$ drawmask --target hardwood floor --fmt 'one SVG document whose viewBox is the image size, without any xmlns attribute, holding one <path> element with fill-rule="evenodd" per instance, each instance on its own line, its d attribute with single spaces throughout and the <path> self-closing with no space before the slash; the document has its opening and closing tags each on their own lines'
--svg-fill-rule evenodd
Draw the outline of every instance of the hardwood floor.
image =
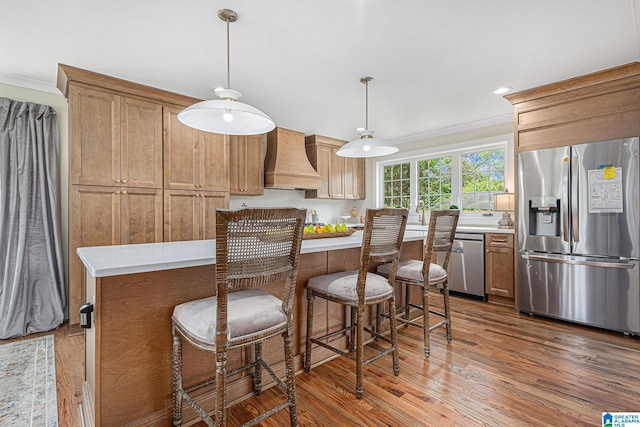
<svg viewBox="0 0 640 427">
<path fill-rule="evenodd" d="M 453 343 L 447 344 L 442 330 L 432 333 L 431 358 L 425 359 L 422 354 L 422 336 L 419 328 L 403 328 L 399 330 L 401 371 L 398 377 L 393 376 L 390 357 L 385 357 L 365 367 L 365 397 L 359 401 L 354 396 L 355 378 L 353 361 L 340 357 L 296 377 L 300 426 L 376 426 L 475 425 L 514 426 L 601 425 L 601 413 L 606 411 L 631 412 L 640 410 L 640 339 L 624 335 L 516 313 L 512 308 L 483 303 L 459 297 L 452 297 L 453 317 Z M 83 336 L 68 336 L 66 325 L 55 332 L 60 426 L 79 426 L 78 410 L 83 366 Z M 271 389 L 229 408 L 229 425 L 237 425 L 279 397 L 279 390 Z M 284 411 L 260 425 L 267 426 L 288 425 L 288 413 Z M 437 305 L 440 299 L 434 295 L 431 301 Z"/>
</svg>

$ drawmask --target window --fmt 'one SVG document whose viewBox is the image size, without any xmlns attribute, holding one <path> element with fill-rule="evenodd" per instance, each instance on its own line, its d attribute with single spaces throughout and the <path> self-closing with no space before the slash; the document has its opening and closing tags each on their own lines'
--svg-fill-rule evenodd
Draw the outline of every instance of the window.
<svg viewBox="0 0 640 427">
<path fill-rule="evenodd" d="M 461 197 L 461 209 L 465 212 L 478 212 L 487 211 L 493 209 L 493 194 L 499 192 L 503 192 L 505 188 L 504 173 L 505 166 L 504 157 L 504 149 L 489 150 L 464 154 L 460 155 L 462 188 Z"/>
<path fill-rule="evenodd" d="M 466 142 L 446 147 L 447 151 L 434 151 L 417 153 L 405 158 L 383 160 L 378 163 L 379 178 L 378 203 L 388 207 L 404 207 L 414 214 L 419 212 L 419 203 L 423 201 L 426 210 L 446 209 L 453 205 L 457 206 L 466 214 L 482 214 L 493 209 L 493 195 L 504 191 L 510 181 L 505 179 L 512 171 L 512 153 L 509 143 L 509 136 L 502 140 Z"/>
<path fill-rule="evenodd" d="M 426 210 L 433 210 L 446 209 L 452 204 L 451 201 L 452 188 L 451 183 L 451 156 L 417 161 L 418 172 L 418 200 L 424 201 Z"/>
<path fill-rule="evenodd" d="M 409 209 L 411 197 L 410 192 L 410 164 L 407 163 L 384 166 L 383 177 L 384 206 L 393 208 L 400 207 Z"/>
</svg>

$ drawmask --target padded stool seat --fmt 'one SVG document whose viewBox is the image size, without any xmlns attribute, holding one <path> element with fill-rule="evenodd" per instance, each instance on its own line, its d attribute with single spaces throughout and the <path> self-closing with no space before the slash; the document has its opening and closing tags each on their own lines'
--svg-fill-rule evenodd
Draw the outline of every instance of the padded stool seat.
<svg viewBox="0 0 640 427">
<path fill-rule="evenodd" d="M 423 275 L 423 262 L 418 260 L 404 260 L 399 262 L 396 274 L 396 280 L 403 279 L 414 280 L 420 282 L 424 282 Z M 429 270 L 429 283 L 434 284 L 441 283 L 447 279 L 447 271 L 438 264 L 431 263 Z M 391 263 L 386 263 L 381 265 L 377 269 L 377 273 L 387 276 L 391 273 Z"/>
<path fill-rule="evenodd" d="M 313 277 L 308 280 L 307 287 L 312 289 L 317 293 L 351 302 L 357 304 L 357 284 L 359 271 L 355 270 L 353 271 L 338 272 L 330 274 Z M 387 278 L 368 272 L 366 276 L 364 301 L 366 303 L 372 299 L 384 298 L 393 293 L 393 288 L 388 282 Z"/>
<path fill-rule="evenodd" d="M 262 334 L 269 330 L 277 331 L 285 325 L 287 320 L 286 315 L 282 309 L 282 301 L 278 298 L 261 289 L 249 289 L 228 294 L 227 319 L 227 340 L 231 343 L 237 340 L 251 339 L 256 333 Z M 216 317 L 211 315 L 217 311 L 217 297 L 214 296 L 184 303 L 175 307 L 172 318 L 176 325 L 185 331 L 189 331 L 189 338 L 194 338 L 200 342 L 215 348 L 216 330 Z"/>
</svg>

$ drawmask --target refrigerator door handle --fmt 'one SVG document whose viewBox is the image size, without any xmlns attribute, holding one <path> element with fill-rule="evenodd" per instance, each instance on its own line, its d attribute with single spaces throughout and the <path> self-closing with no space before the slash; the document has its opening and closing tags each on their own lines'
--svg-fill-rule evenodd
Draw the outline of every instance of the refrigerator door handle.
<svg viewBox="0 0 640 427">
<path fill-rule="evenodd" d="M 581 265 L 596 267 L 612 268 L 623 269 L 631 269 L 635 267 L 633 263 L 598 261 L 588 260 L 562 259 L 541 255 L 533 255 L 524 253 L 526 254 L 521 254 L 522 259 L 547 262 L 564 264 Z"/>
<path fill-rule="evenodd" d="M 578 177 L 579 169 L 579 159 L 576 150 L 572 150 L 572 160 L 571 171 L 572 175 L 571 184 L 571 212 L 572 234 L 573 242 L 580 242 L 579 231 L 579 181 Z"/>
<path fill-rule="evenodd" d="M 569 159 L 565 157 L 563 164 L 562 187 L 562 197 L 561 204 L 563 227 L 563 240 L 568 243 L 569 241 L 569 216 L 568 212 L 569 188 L 569 165 L 570 167 Z"/>
</svg>

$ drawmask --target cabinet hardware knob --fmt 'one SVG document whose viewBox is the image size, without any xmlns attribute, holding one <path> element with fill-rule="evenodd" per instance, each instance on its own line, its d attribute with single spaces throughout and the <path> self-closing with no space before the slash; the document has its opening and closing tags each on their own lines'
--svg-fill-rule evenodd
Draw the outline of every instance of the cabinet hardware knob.
<svg viewBox="0 0 640 427">
<path fill-rule="evenodd" d="M 121 195 L 122 194 L 126 195 L 127 193 L 126 189 L 125 191 L 122 191 Z"/>
<path fill-rule="evenodd" d="M 120 180 L 119 179 L 115 179 L 114 182 L 115 183 L 120 183 Z"/>
<path fill-rule="evenodd" d="M 124 183 L 127 183 L 127 179 L 125 179 L 120 182 Z"/>
</svg>

